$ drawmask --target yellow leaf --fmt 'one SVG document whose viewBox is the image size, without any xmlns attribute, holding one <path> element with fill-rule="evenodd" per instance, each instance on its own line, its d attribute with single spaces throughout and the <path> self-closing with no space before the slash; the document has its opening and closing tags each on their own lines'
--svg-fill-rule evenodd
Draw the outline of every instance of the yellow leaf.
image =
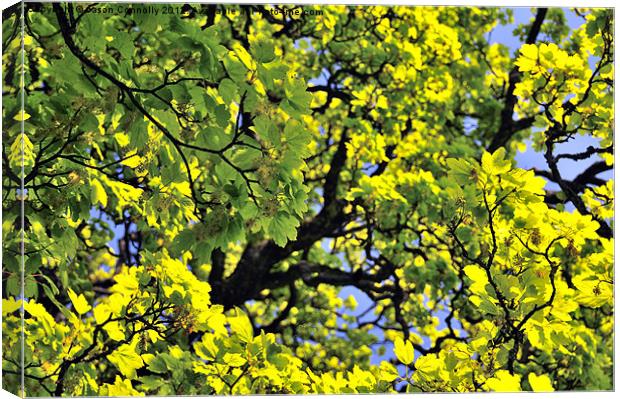
<svg viewBox="0 0 620 399">
<path fill-rule="evenodd" d="M 121 341 L 125 339 L 125 335 L 121 329 L 121 326 L 119 322 L 115 321 L 106 323 L 103 329 L 107 332 L 110 339 L 117 341 Z"/>
<path fill-rule="evenodd" d="M 239 309 L 235 309 L 236 315 L 228 318 L 228 322 L 231 328 L 232 332 L 237 334 L 242 341 L 246 342 L 251 342 L 253 335 L 253 328 L 249 319 L 245 313 Z"/>
<path fill-rule="evenodd" d="M 470 287 L 470 291 L 473 293 L 486 293 L 485 287 L 488 282 L 487 276 L 485 270 L 478 266 L 473 265 L 469 265 L 464 268 L 464 272 L 466 276 L 470 278 L 473 282 Z"/>
<path fill-rule="evenodd" d="M 515 65 L 519 67 L 519 72 L 527 72 L 536 69 L 538 61 L 538 47 L 533 44 L 526 44 L 521 47 L 520 51 L 520 55 L 515 63 Z"/>
<path fill-rule="evenodd" d="M 80 315 L 87 313 L 91 308 L 83 294 L 78 295 L 69 287 L 68 294 L 70 299 L 76 312 Z"/>
<path fill-rule="evenodd" d="M 102 184 L 97 180 L 92 178 L 91 183 L 91 201 L 93 204 L 100 203 L 103 207 L 107 206 L 108 197 L 106 192 Z"/>
<path fill-rule="evenodd" d="M 396 338 L 394 342 L 394 352 L 399 361 L 404 364 L 407 365 L 412 363 L 414 359 L 414 350 L 412 344 L 408 341 L 404 341 L 400 338 Z"/>
<path fill-rule="evenodd" d="M 120 163 L 124 165 L 125 165 L 131 168 L 135 168 L 139 166 L 140 165 L 142 161 L 141 157 L 136 154 L 137 155 L 130 156 L 125 159 Z"/>
<path fill-rule="evenodd" d="M 197 355 L 203 359 L 212 360 L 216 358 L 219 348 L 215 342 L 215 338 L 213 334 L 204 334 L 201 341 L 195 344 L 194 347 Z"/>
<path fill-rule="evenodd" d="M 542 375 L 538 376 L 534 373 L 529 373 L 528 380 L 533 391 L 538 392 L 550 392 L 555 391 L 548 376 L 546 375 Z"/>
<path fill-rule="evenodd" d="M 116 366 L 119 371 L 126 377 L 130 379 L 136 378 L 136 370 L 143 367 L 144 363 L 140 355 L 135 352 L 135 345 L 124 344 L 119 347 L 111 354 L 107 356 L 107 359 Z"/>
<path fill-rule="evenodd" d="M 23 162 L 24 166 L 34 165 L 35 156 L 33 152 L 34 147 L 27 134 L 19 134 L 15 139 L 13 143 L 10 148 L 11 152 L 10 153 L 9 158 L 11 165 L 20 166 Z"/>
<path fill-rule="evenodd" d="M 20 112 L 16 114 L 13 119 L 17 121 L 24 121 L 30 118 L 31 116 L 31 115 L 25 112 Z"/>
<path fill-rule="evenodd" d="M 378 99 L 376 103 L 376 107 L 378 108 L 387 109 L 388 107 L 387 99 L 385 96 L 381 95 Z"/>
<path fill-rule="evenodd" d="M 499 175 L 508 172 L 511 168 L 511 164 L 510 160 L 505 160 L 505 149 L 502 147 L 492 154 L 485 151 L 482 157 L 482 167 L 485 172 L 492 175 Z"/>
<path fill-rule="evenodd" d="M 495 377 L 491 378 L 486 381 L 486 385 L 490 390 L 498 392 L 515 392 L 521 390 L 520 383 L 520 376 L 511 374 L 505 370 L 499 370 L 495 375 Z"/>
<path fill-rule="evenodd" d="M 24 310 L 30 314 L 34 318 L 41 322 L 43 328 L 46 334 L 50 336 L 54 334 L 54 328 L 56 324 L 54 319 L 46 310 L 41 304 L 37 303 L 33 300 L 31 300 L 24 303 Z"/>
<path fill-rule="evenodd" d="M 21 308 L 21 300 L 16 300 L 11 297 L 12 298 L 6 299 L 2 299 L 2 313 L 3 315 L 10 314 L 17 310 Z"/>
<path fill-rule="evenodd" d="M 102 387 L 102 392 L 100 392 L 100 395 L 111 396 L 111 397 L 116 396 L 133 397 L 131 396 L 144 396 L 144 393 L 138 391 L 133 388 L 130 380 L 128 379 L 123 380 L 120 376 L 116 375 L 114 384 L 104 384 Z"/>
<path fill-rule="evenodd" d="M 439 360 L 436 354 L 427 354 L 419 357 L 415 363 L 416 372 L 428 375 L 434 374 L 438 370 L 443 367 L 442 360 Z"/>
<path fill-rule="evenodd" d="M 224 363 L 229 366 L 234 367 L 240 367 L 244 365 L 245 364 L 247 360 L 237 353 L 226 353 L 223 357 Z"/>
<path fill-rule="evenodd" d="M 356 299 L 353 295 L 349 295 L 347 299 L 345 300 L 344 305 L 348 308 L 353 310 L 357 308 L 358 304 L 357 300 Z"/>
<path fill-rule="evenodd" d="M 107 321 L 107 320 L 111 313 L 110 307 L 104 304 L 100 304 L 93 309 L 93 313 L 95 320 L 97 324 L 102 324 Z"/>
<path fill-rule="evenodd" d="M 382 361 L 380 365 L 380 376 L 381 380 L 387 381 L 391 382 L 400 377 L 400 376 L 395 366 L 390 363 L 386 361 Z"/>
<path fill-rule="evenodd" d="M 255 65 L 253 60 L 251 56 L 244 47 L 237 43 L 236 42 L 233 46 L 235 53 L 240 60 L 248 70 L 253 70 L 255 69 Z"/>
<path fill-rule="evenodd" d="M 148 353 L 144 354 L 142 354 L 141 357 L 143 361 L 145 364 L 149 364 L 154 360 L 155 356 L 155 355 Z M 151 331 L 153 330 L 148 330 Z"/>
<path fill-rule="evenodd" d="M 158 333 L 156 331 L 152 330 L 147 330 L 147 335 L 151 341 L 152 342 L 154 343 L 162 339 Z"/>
<path fill-rule="evenodd" d="M 130 144 L 130 139 L 128 135 L 124 133 L 116 133 L 114 136 L 116 140 L 121 147 L 125 147 Z"/>
</svg>

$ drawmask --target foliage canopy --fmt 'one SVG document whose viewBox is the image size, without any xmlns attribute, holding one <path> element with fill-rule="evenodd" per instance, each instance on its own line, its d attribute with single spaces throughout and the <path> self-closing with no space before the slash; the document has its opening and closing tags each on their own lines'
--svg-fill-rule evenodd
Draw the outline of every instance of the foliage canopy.
<svg viewBox="0 0 620 399">
<path fill-rule="evenodd" d="M 533 9 L 532 20 L 515 28 L 523 44 L 513 57 L 505 45 L 488 42 L 488 31 L 512 21 L 510 10 L 485 8 L 305 6 L 299 15 L 276 13 L 267 5 L 242 6 L 159 5 L 159 14 L 138 12 L 148 5 L 25 3 L 24 36 L 20 37 L 20 5 L 4 11 L 3 119 L 3 378 L 6 390 L 20 389 L 20 265 L 24 261 L 25 392 L 28 396 L 229 394 L 267 393 L 612 389 L 613 344 L 613 182 L 602 173 L 613 169 L 613 21 L 610 9 Z M 529 144 L 546 163 L 545 168 L 519 169 L 514 157 Z M 596 144 L 570 152 L 565 145 L 581 138 Z M 569 30 L 564 13 L 573 13 L 582 25 Z"/>
</svg>

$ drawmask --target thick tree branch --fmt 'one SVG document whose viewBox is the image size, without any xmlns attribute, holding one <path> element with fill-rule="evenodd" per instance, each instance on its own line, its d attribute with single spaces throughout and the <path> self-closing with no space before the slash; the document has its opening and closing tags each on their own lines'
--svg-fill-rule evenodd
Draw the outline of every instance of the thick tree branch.
<svg viewBox="0 0 620 399">
<path fill-rule="evenodd" d="M 514 109 L 517 102 L 517 98 L 514 94 L 516 84 L 520 82 L 521 74 L 516 66 L 509 72 L 509 80 L 507 90 L 505 96 L 505 103 L 500 115 L 500 126 L 497 132 L 494 136 L 487 150 L 492 153 L 501 147 L 507 144 L 514 133 L 525 128 L 530 126 L 533 122 L 533 118 L 528 118 L 516 124 L 513 119 Z M 547 8 L 539 8 L 534 21 L 530 29 L 526 40 L 526 44 L 531 44 L 535 43 L 545 18 L 547 12 Z"/>
</svg>

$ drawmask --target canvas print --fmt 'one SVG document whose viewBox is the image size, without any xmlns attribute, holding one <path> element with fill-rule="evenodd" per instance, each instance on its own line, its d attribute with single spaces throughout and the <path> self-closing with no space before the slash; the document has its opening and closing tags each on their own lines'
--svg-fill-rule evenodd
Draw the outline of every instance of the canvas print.
<svg viewBox="0 0 620 399">
<path fill-rule="evenodd" d="M 260 4 L 21 2 L 2 10 L 2 143 L 2 388 L 21 397 L 116 396 L 613 390 L 614 67 L 614 9 Z"/>
</svg>

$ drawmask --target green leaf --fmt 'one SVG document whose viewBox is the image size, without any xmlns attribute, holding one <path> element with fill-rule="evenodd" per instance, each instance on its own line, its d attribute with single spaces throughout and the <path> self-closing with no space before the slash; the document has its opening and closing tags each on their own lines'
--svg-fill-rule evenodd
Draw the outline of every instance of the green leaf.
<svg viewBox="0 0 620 399">
<path fill-rule="evenodd" d="M 310 106 L 312 99 L 312 95 L 306 91 L 307 87 L 303 81 L 295 80 L 290 83 L 289 81 L 285 87 L 286 99 L 281 105 L 284 110 L 295 117 L 299 117 L 303 114 L 308 114 L 310 111 Z"/>
<path fill-rule="evenodd" d="M 280 133 L 271 119 L 265 115 L 258 115 L 254 121 L 254 125 L 252 128 L 258 135 L 259 139 L 267 141 L 267 143 L 273 146 L 278 149 L 280 148 L 281 140 Z"/>
<path fill-rule="evenodd" d="M 24 281 L 24 296 L 27 298 L 32 298 L 36 299 L 38 296 L 38 285 L 35 279 L 32 275 L 26 275 Z"/>
<path fill-rule="evenodd" d="M 224 147 L 230 140 L 226 136 L 223 130 L 219 128 L 212 126 L 207 126 L 204 130 L 200 132 L 198 136 L 200 144 L 204 144 L 209 148 L 214 150 L 218 150 Z"/>
<path fill-rule="evenodd" d="M 21 281 L 19 273 L 15 273 L 11 275 L 7 278 L 6 285 L 6 291 L 9 296 L 17 296 L 21 294 Z"/>
<path fill-rule="evenodd" d="M 297 234 L 296 228 L 299 224 L 298 220 L 284 211 L 278 211 L 269 224 L 268 231 L 276 244 L 281 247 L 285 246 L 288 240 L 293 240 L 296 238 Z"/>
<path fill-rule="evenodd" d="M 149 362 L 148 363 L 148 370 L 161 374 L 167 372 L 168 370 L 166 363 L 162 356 L 156 356 Z"/>
<path fill-rule="evenodd" d="M 245 81 L 245 77 L 247 72 L 247 70 L 239 60 L 235 57 L 229 57 L 224 58 L 223 62 L 226 70 L 231 79 L 237 83 Z"/>
<path fill-rule="evenodd" d="M 229 110 L 226 106 L 222 104 L 218 104 L 215 108 L 214 111 L 216 119 L 216 123 L 221 127 L 224 128 L 228 126 L 230 122 L 230 114 Z"/>
<path fill-rule="evenodd" d="M 173 135 L 178 135 L 181 129 L 178 122 L 177 117 L 170 111 L 161 111 L 156 113 L 157 117 L 167 130 Z"/>
<path fill-rule="evenodd" d="M 230 79 L 227 78 L 222 80 L 219 84 L 218 89 L 219 94 L 226 103 L 230 103 L 238 97 L 238 88 L 236 84 Z"/>
<path fill-rule="evenodd" d="M 257 60 L 262 63 L 269 63 L 275 59 L 274 44 L 268 41 L 259 41 L 252 46 L 252 51 L 255 55 Z"/>
<path fill-rule="evenodd" d="M 216 75 L 217 65 L 217 61 L 215 56 L 210 46 L 206 45 L 203 48 L 199 67 L 199 71 L 204 78 L 208 79 L 212 79 Z"/>
<path fill-rule="evenodd" d="M 449 169 L 448 173 L 448 177 L 455 180 L 458 184 L 463 185 L 473 182 L 472 178 L 476 172 L 476 168 L 470 163 L 466 160 L 462 159 L 449 158 L 445 161 Z"/>
<path fill-rule="evenodd" d="M 133 39 L 129 33 L 120 31 L 116 31 L 114 35 L 112 44 L 118 49 L 122 56 L 125 60 L 129 60 L 133 57 L 134 46 Z"/>
<path fill-rule="evenodd" d="M 311 135 L 298 121 L 290 119 L 287 123 L 284 130 L 285 141 L 289 151 L 295 152 L 297 156 L 300 160 L 310 155 L 310 151 L 308 145 L 313 137 Z"/>
<path fill-rule="evenodd" d="M 99 122 L 97 118 L 92 113 L 88 113 L 82 118 L 81 125 L 80 125 L 83 130 L 89 132 L 94 132 L 98 131 L 99 127 Z"/>
<path fill-rule="evenodd" d="M 52 284 L 55 290 L 54 290 L 49 286 L 45 284 L 42 284 L 42 287 L 48 299 L 53 303 L 54 303 L 61 313 L 68 319 L 69 319 L 72 313 L 62 304 L 56 299 L 58 292 L 57 288 Z"/>
</svg>

